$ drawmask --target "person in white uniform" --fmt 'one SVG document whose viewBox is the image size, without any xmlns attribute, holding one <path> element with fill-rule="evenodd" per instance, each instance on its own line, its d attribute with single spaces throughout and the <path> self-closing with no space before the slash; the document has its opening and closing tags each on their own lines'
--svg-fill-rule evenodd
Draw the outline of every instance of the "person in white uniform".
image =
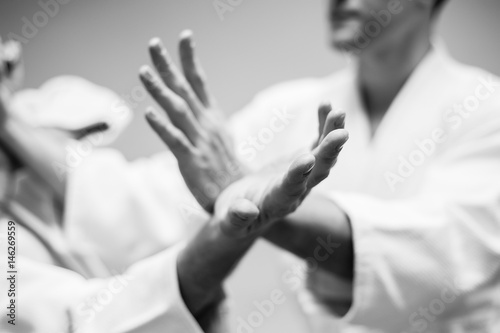
<svg viewBox="0 0 500 333">
<path fill-rule="evenodd" d="M 320 191 L 314 192 L 295 215 L 304 214 L 311 222 L 305 225 L 296 216 L 275 224 L 264 237 L 302 257 L 315 259 L 317 237 L 328 236 L 336 255 L 328 257 L 325 252 L 318 253 L 316 263 L 325 269 L 308 275 L 307 289 L 298 289 L 313 332 L 330 331 L 337 326 L 336 313 L 349 312 L 344 320 L 352 331 L 351 323 L 362 326 L 361 331 L 378 329 L 383 332 L 426 331 L 462 332 L 475 330 L 494 331 L 498 312 L 495 293 L 498 289 L 498 172 L 498 79 L 487 72 L 456 63 L 442 50 L 429 42 L 438 11 L 432 1 L 332 1 L 332 34 L 336 46 L 341 47 L 359 60 L 350 68 L 325 79 L 309 79 L 280 85 L 260 94 L 250 106 L 235 116 L 232 123 L 236 146 L 244 164 L 259 168 L 280 156 L 287 157 L 310 146 L 316 134 L 317 118 L 310 112 L 324 99 L 347 111 L 347 128 L 351 133 L 350 143 L 346 145 L 341 159 Z M 283 125 L 269 144 L 255 144 L 255 139 L 276 115 L 275 109 L 287 111 L 280 113 Z M 372 10 L 391 22 L 375 37 L 359 34 L 371 21 L 378 22 Z M 148 186 L 141 187 L 137 181 L 121 198 L 139 200 L 134 193 L 135 188 L 148 193 Z M 211 185 L 205 199 L 203 189 L 194 193 L 204 206 L 214 192 Z M 282 276 L 286 281 L 295 284 L 301 280 L 293 276 Z M 121 204 L 120 215 L 136 209 Z M 230 171 L 215 178 L 224 180 L 237 173 Z M 122 163 L 125 176 L 131 167 Z M 215 271 L 216 265 L 211 265 L 209 272 Z"/>
<path fill-rule="evenodd" d="M 213 291 L 205 290 L 207 301 L 188 308 L 184 299 L 204 289 L 204 284 L 196 282 L 181 292 L 178 281 L 205 274 L 209 280 L 212 273 L 206 274 L 206 262 L 199 262 L 199 254 L 191 252 L 192 245 L 179 244 L 137 262 L 120 274 L 113 276 L 97 265 L 100 259 L 77 255 L 78 247 L 73 246 L 65 233 L 64 221 L 58 220 L 56 214 L 39 214 L 45 211 L 55 211 L 49 199 L 35 205 L 46 196 L 63 202 L 62 216 L 66 197 L 64 178 L 67 174 L 61 154 L 63 144 L 56 142 L 62 138 L 48 133 L 48 129 L 60 129 L 67 135 L 83 132 L 79 126 L 97 112 L 105 115 L 106 107 L 118 98 L 109 91 L 78 78 L 55 78 L 38 90 L 17 92 L 13 101 L 8 90 L 11 73 L 2 71 L 0 110 L 3 147 L 0 151 L 1 227 L 13 258 L 7 267 L 4 261 L 1 269 L 15 272 L 2 281 L 2 303 L 10 305 L 0 325 L 3 331 L 10 332 L 161 332 L 222 332 L 226 331 L 218 313 L 222 294 L 221 286 L 211 285 Z M 268 216 L 282 217 L 299 205 L 305 195 L 305 183 L 310 175 L 327 173 L 332 165 L 322 164 L 314 165 L 314 155 L 309 154 L 294 161 L 288 172 L 265 175 L 257 186 L 241 185 L 238 192 L 256 191 L 250 200 L 272 207 Z M 234 204 L 228 203 L 213 222 L 217 226 L 228 225 L 232 233 L 237 233 L 244 216 L 254 214 L 248 207 L 252 201 L 245 201 Z M 334 129 L 331 125 L 313 154 L 332 155 L 346 137 L 335 132 L 328 135 Z M 27 189 L 28 197 L 19 197 L 14 175 L 19 172 L 26 172 L 39 181 Z M 223 257 L 224 244 L 239 242 L 232 236 L 226 236 L 218 226 L 209 242 Z M 189 273 L 181 278 L 177 271 L 178 256 L 188 263 Z M 282 193 L 283 200 L 266 203 L 274 192 Z M 63 116 L 68 110 L 81 117 L 79 122 Z M 118 125 L 108 118 L 100 128 L 110 132 L 107 123 Z M 97 134 L 85 127 L 84 136 Z M 1 70 L 6 67 L 2 57 Z M 56 183 L 54 174 L 61 178 Z M 141 240 L 146 243 L 150 241 L 147 237 Z M 121 256 L 130 256 L 128 251 Z M 127 249 L 134 254 L 134 249 Z"/>
<path fill-rule="evenodd" d="M 309 273 L 306 286 L 298 287 L 304 311 L 309 319 L 311 332 L 349 331 L 412 332 L 492 332 L 498 329 L 500 317 L 500 185 L 500 79 L 486 71 L 456 62 L 436 43 L 431 43 L 433 32 L 443 1 L 332 1 L 330 8 L 333 45 L 356 59 L 350 68 L 323 79 L 307 79 L 279 85 L 259 94 L 254 102 L 234 117 L 231 123 L 241 164 L 258 169 L 283 156 L 284 160 L 310 148 L 318 123 L 311 109 L 321 101 L 331 100 L 335 106 L 345 111 L 351 139 L 328 179 L 313 191 L 295 213 L 260 230 L 261 224 L 250 224 L 257 234 L 320 268 Z M 199 202 L 210 210 L 210 200 L 228 186 L 236 162 L 221 149 L 207 149 L 198 138 L 212 137 L 220 141 L 203 114 L 210 105 L 204 102 L 203 82 L 187 70 L 184 77 L 175 69 L 158 40 L 152 40 L 151 50 L 158 77 L 148 68 L 141 69 L 141 77 L 149 91 L 169 116 L 165 119 L 147 113 L 149 121 L 176 156 L 187 184 Z M 229 263 L 211 256 L 203 230 L 194 242 L 212 272 Z M 208 175 L 215 175 L 223 167 L 232 166 L 220 180 L 202 175 L 208 164 L 200 155 L 219 156 L 219 166 Z M 253 242 L 253 232 L 248 239 L 242 234 L 241 242 L 228 247 L 226 251 L 235 254 L 229 264 L 235 265 Z M 272 139 L 261 131 L 276 123 L 276 110 L 285 109 L 288 116 Z M 247 324 L 237 328 L 241 333 L 266 328 L 261 324 L 253 326 Z M 282 275 L 285 281 L 299 285 L 300 278 Z M 320 237 L 327 237 L 329 247 L 317 248 Z M 187 303 L 202 302 L 204 295 L 199 293 Z M 181 279 L 181 284 L 188 286 L 193 279 Z M 183 263 L 181 259 L 177 266 L 182 277 Z"/>
<path fill-rule="evenodd" d="M 14 269 L 7 267 L 7 260 L 2 260 L 1 266 L 4 273 L 13 270 L 18 272 L 13 283 L 16 287 L 10 292 L 11 284 L 3 274 L 1 281 L 1 302 L 5 307 L 14 299 L 14 310 L 3 308 L 0 331 L 21 333 L 34 332 L 157 332 L 166 330 L 174 332 L 201 332 L 201 328 L 186 308 L 179 293 L 175 266 L 178 249 L 172 248 L 115 275 L 87 257 L 77 255 L 78 249 L 68 239 L 60 219 L 58 200 L 65 197 L 63 183 L 57 177 L 63 175 L 53 168 L 53 163 L 57 161 L 65 165 L 65 147 L 71 147 L 78 142 L 65 146 L 69 137 L 80 138 L 79 130 L 87 127 L 83 120 L 95 118 L 95 113 L 100 113 L 99 122 L 106 121 L 112 124 L 105 135 L 94 134 L 103 141 L 113 136 L 113 129 L 118 128 L 120 119 L 104 117 L 103 110 L 109 109 L 108 103 L 118 101 L 116 94 L 78 78 L 62 78 L 53 80 L 38 91 L 18 91 L 20 80 L 14 76 L 18 69 L 20 53 L 15 56 L 5 54 L 3 44 L 0 50 L 1 59 L 0 76 L 2 98 L 0 106 L 2 147 L 0 154 L 1 221 L 0 219 L 2 252 L 7 253 L 8 240 L 7 231 L 15 237 L 14 252 Z M 24 182 L 19 184 L 20 174 L 24 174 Z M 64 116 L 70 111 L 71 117 Z M 80 134 L 89 134 L 85 130 Z"/>
</svg>

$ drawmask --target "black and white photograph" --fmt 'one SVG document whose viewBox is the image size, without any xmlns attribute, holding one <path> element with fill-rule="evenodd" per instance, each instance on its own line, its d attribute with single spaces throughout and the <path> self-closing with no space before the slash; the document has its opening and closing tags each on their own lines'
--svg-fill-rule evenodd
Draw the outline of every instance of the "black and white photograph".
<svg viewBox="0 0 500 333">
<path fill-rule="evenodd" d="M 500 0 L 0 0 L 0 333 L 500 333 Z"/>
</svg>

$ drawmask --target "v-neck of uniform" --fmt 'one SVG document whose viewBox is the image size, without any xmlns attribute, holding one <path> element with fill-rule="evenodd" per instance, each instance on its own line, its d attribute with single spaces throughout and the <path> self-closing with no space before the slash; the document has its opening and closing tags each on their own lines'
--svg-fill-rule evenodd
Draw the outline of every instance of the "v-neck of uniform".
<svg viewBox="0 0 500 333">
<path fill-rule="evenodd" d="M 357 81 L 357 67 L 352 67 L 352 79 L 350 83 L 353 96 L 353 110 L 356 110 L 357 117 L 363 130 L 362 132 L 365 133 L 364 140 L 367 147 L 373 147 L 378 145 L 382 140 L 388 136 L 393 136 L 391 133 L 387 133 L 389 128 L 395 128 L 390 124 L 404 116 L 411 108 L 409 104 L 407 107 L 401 105 L 410 97 L 413 102 L 417 101 L 415 94 L 422 90 L 421 88 L 425 89 L 425 87 L 415 87 L 422 82 L 422 78 L 429 77 L 439 57 L 437 55 L 438 52 L 433 46 L 416 67 L 407 79 L 385 113 L 382 117 L 375 131 L 372 130 L 369 114 L 364 105 L 359 87 Z"/>
</svg>

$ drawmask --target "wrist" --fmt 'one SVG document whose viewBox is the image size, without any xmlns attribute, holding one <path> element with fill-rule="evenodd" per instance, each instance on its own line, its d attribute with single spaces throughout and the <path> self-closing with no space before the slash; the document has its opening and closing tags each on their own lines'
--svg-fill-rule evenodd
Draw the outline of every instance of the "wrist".
<svg viewBox="0 0 500 333">
<path fill-rule="evenodd" d="M 179 254 L 177 261 L 177 270 L 179 281 L 180 290 L 185 303 L 188 308 L 195 317 L 203 313 L 206 308 L 220 300 L 223 295 L 222 283 L 253 243 L 250 239 L 244 241 L 225 235 L 216 220 L 212 218 L 187 245 Z"/>
<path fill-rule="evenodd" d="M 233 249 L 246 248 L 251 246 L 263 233 L 263 232 L 250 231 L 246 233 L 239 234 L 235 234 L 234 231 L 231 231 L 224 227 L 224 221 L 226 217 L 222 218 L 214 216 L 208 223 L 207 226 L 209 229 L 212 236 L 212 241 L 218 243 L 222 246 L 227 247 Z"/>
</svg>

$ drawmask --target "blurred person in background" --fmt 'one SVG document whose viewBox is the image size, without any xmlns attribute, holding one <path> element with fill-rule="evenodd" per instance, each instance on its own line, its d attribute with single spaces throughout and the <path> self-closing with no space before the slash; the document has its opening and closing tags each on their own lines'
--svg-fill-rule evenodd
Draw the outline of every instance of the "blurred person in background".
<svg viewBox="0 0 500 333">
<path fill-rule="evenodd" d="M 260 94 L 250 106 L 235 116 L 229 125 L 243 164 L 256 170 L 282 156 L 287 160 L 298 151 L 309 150 L 318 122 L 310 113 L 322 100 L 332 100 L 334 105 L 346 110 L 351 140 L 333 173 L 294 215 L 272 226 L 263 237 L 301 257 L 307 258 L 314 255 L 318 238 L 328 235 L 336 255 L 320 254 L 322 270 L 309 273 L 307 284 L 299 287 L 300 300 L 313 332 L 329 331 L 341 325 L 336 318 L 348 311 L 343 330 L 398 332 L 405 331 L 463 331 L 473 327 L 491 331 L 495 318 L 494 291 L 498 291 L 498 249 L 495 241 L 498 237 L 498 189 L 495 185 L 498 167 L 498 106 L 497 79 L 484 71 L 457 64 L 438 46 L 431 43 L 432 29 L 443 5 L 441 1 L 331 1 L 331 22 L 333 45 L 357 59 L 351 68 L 324 79 L 309 79 L 280 85 Z M 96 228 L 89 228 L 90 238 L 97 237 L 98 244 L 105 243 L 117 225 L 137 224 L 144 221 L 137 212 L 155 197 L 147 195 L 153 188 L 165 190 L 144 182 L 123 182 L 144 173 L 118 157 L 121 167 L 108 169 L 107 175 L 122 174 L 123 178 L 111 178 L 110 184 L 120 184 L 116 191 L 108 183 L 101 163 L 84 162 L 99 178 L 81 176 L 81 186 L 85 185 L 84 179 L 101 179 L 100 186 L 86 186 L 95 192 L 83 190 L 82 208 L 95 217 Z M 285 104 L 295 119 L 282 119 L 285 126 L 279 136 L 265 146 L 254 145 L 253 150 L 239 144 L 256 135 L 269 124 L 269 112 Z M 219 190 L 202 188 L 185 172 L 186 182 L 202 206 L 211 212 L 218 193 L 241 176 L 231 164 L 230 169 L 213 179 Z M 160 67 L 159 74 L 173 92 L 184 98 L 197 120 L 196 108 L 165 69 Z M 174 108 L 156 96 L 176 126 L 181 127 L 175 117 Z M 287 282 L 298 286 L 302 280 L 293 276 L 284 276 Z M 74 214 L 81 222 L 73 224 L 79 229 L 84 229 L 84 215 Z M 142 242 L 124 232 L 129 245 Z M 178 179 L 178 171 L 167 173 L 164 168 L 161 175 Z M 162 50 L 155 43 L 151 53 L 162 56 Z M 109 260 L 122 260 L 117 245 L 115 254 Z M 203 105 L 208 99 L 198 92 L 196 96 Z M 207 272 L 217 275 L 217 265 L 212 265 Z M 241 324 L 236 328 L 243 332 L 250 329 Z M 187 171 L 200 167 L 193 161 Z M 190 262 L 181 260 L 177 268 L 182 271 L 182 265 Z M 162 66 L 158 56 L 154 66 Z M 172 193 L 178 191 L 169 182 Z M 191 279 L 179 279 L 189 285 Z M 114 204 L 105 205 L 110 197 Z M 155 169 L 152 162 L 146 170 Z M 237 263 L 238 255 L 229 262 Z M 92 209 L 102 205 L 108 209 Z M 242 256 L 246 251 L 234 252 Z M 183 38 L 188 47 L 189 38 Z"/>
<path fill-rule="evenodd" d="M 1 71 L 0 82 L 1 96 L 0 111 L 0 186 L 1 192 L 0 225 L 2 230 L 13 229 L 10 220 L 15 221 L 15 266 L 19 272 L 15 297 L 16 315 L 13 319 L 7 315 L 1 322 L 2 331 L 11 332 L 129 332 L 158 332 L 163 330 L 201 332 L 201 328 L 186 308 L 179 293 L 175 266 L 177 249 L 170 249 L 129 268 L 138 256 L 145 257 L 143 253 L 124 244 L 119 260 L 131 263 L 125 267 L 115 268 L 98 255 L 104 251 L 75 242 L 68 236 L 71 220 L 66 217 L 72 205 L 79 205 L 71 201 L 73 191 L 86 190 L 68 187 L 67 182 L 72 172 L 92 149 L 99 149 L 90 145 L 105 144 L 113 139 L 129 118 L 127 114 L 108 113 L 111 105 L 119 100 L 117 94 L 77 77 L 62 77 L 51 79 L 39 89 L 21 90 L 23 70 L 19 45 L 9 41 L 0 46 Z M 150 255 L 172 246 L 165 241 L 160 248 L 150 236 L 142 241 L 151 245 Z M 167 219 L 163 223 L 164 239 L 172 235 L 166 229 L 171 221 Z M 112 235 L 122 234 L 123 230 L 114 230 L 107 240 L 112 244 L 116 241 Z M 8 290 L 8 280 L 2 279 L 2 290 Z M 2 303 L 7 304 L 7 293 L 2 293 Z M 218 327 L 215 319 L 210 321 L 212 327 Z M 135 230 L 134 237 L 139 238 L 140 234 Z"/>
<path fill-rule="evenodd" d="M 110 103 L 116 102 L 118 96 L 110 91 L 79 78 L 67 77 L 53 79 L 37 90 L 19 90 L 23 76 L 17 75 L 22 69 L 20 48 L 7 41 L 0 49 L 2 57 L 1 98 L 1 139 L 0 160 L 2 217 L 0 223 L 3 231 L 7 229 L 9 219 L 16 222 L 16 267 L 20 273 L 16 298 L 16 316 L 12 325 L 6 319 L 1 322 L 2 332 L 88 332 L 131 331 L 136 330 L 154 332 L 165 329 L 178 330 L 200 330 L 193 318 L 184 308 L 179 293 L 176 293 L 175 258 L 171 252 L 159 255 L 158 260 L 151 258 L 123 272 L 111 271 L 95 253 L 94 249 L 87 249 L 73 242 L 67 235 L 66 205 L 71 197 L 66 184 L 68 173 L 78 166 L 68 162 L 68 147 L 82 153 L 78 145 L 86 140 L 99 144 L 111 140 L 122 119 L 106 115 Z M 121 256 L 133 256 L 133 251 L 126 251 Z M 6 294 L 2 294 L 2 300 L 6 300 Z M 93 141 L 86 137 L 94 135 Z M 7 285 L 4 278 L 1 286 Z M 10 51 L 17 47 L 17 52 Z"/>
<path fill-rule="evenodd" d="M 249 106 L 235 115 L 228 124 L 241 162 L 226 152 L 224 147 L 210 150 L 214 143 L 224 141 L 223 127 L 214 128 L 207 114 L 216 107 L 206 89 L 204 78 L 190 67 L 193 44 L 189 35 L 181 37 L 181 59 L 183 75 L 175 66 L 159 40 L 151 40 L 150 52 L 158 75 L 147 68 L 141 69 L 141 77 L 147 89 L 169 116 L 162 118 L 150 110 L 148 120 L 177 158 L 186 183 L 201 205 L 211 211 L 210 201 L 233 181 L 231 170 L 240 165 L 256 170 L 281 158 L 285 161 L 308 150 L 315 139 L 314 129 L 325 125 L 309 112 L 319 101 L 330 100 L 346 113 L 351 139 L 330 176 L 313 191 L 294 214 L 261 230 L 260 236 L 319 267 L 311 270 L 304 285 L 300 277 L 285 271 L 281 278 L 297 289 L 311 332 L 442 332 L 493 331 L 499 326 L 500 258 L 500 204 L 500 114 L 500 80 L 486 71 L 458 63 L 450 57 L 439 43 L 433 42 L 433 30 L 446 1 L 331 0 L 329 11 L 332 45 L 355 60 L 349 68 L 322 79 L 307 79 L 281 84 L 259 94 Z M 288 106 L 278 135 L 267 141 L 258 137 L 283 105 Z M 230 264 L 236 264 L 246 252 L 247 242 L 243 241 L 226 250 L 236 254 Z M 219 264 L 201 244 L 198 252 L 211 265 L 209 270 L 214 276 Z M 235 328 L 239 332 L 250 332 L 257 328 L 240 320 Z M 189 300 L 188 305 L 204 300 L 203 292 Z M 327 247 L 317 248 L 320 237 L 327 237 Z M 178 271 L 187 270 L 184 260 L 179 260 Z M 188 286 L 194 279 L 186 279 L 179 282 Z M 217 163 L 210 162 L 215 156 L 220 156 Z M 203 244 L 203 233 L 196 237 Z M 265 331 L 265 324 L 258 328 Z"/>
</svg>

